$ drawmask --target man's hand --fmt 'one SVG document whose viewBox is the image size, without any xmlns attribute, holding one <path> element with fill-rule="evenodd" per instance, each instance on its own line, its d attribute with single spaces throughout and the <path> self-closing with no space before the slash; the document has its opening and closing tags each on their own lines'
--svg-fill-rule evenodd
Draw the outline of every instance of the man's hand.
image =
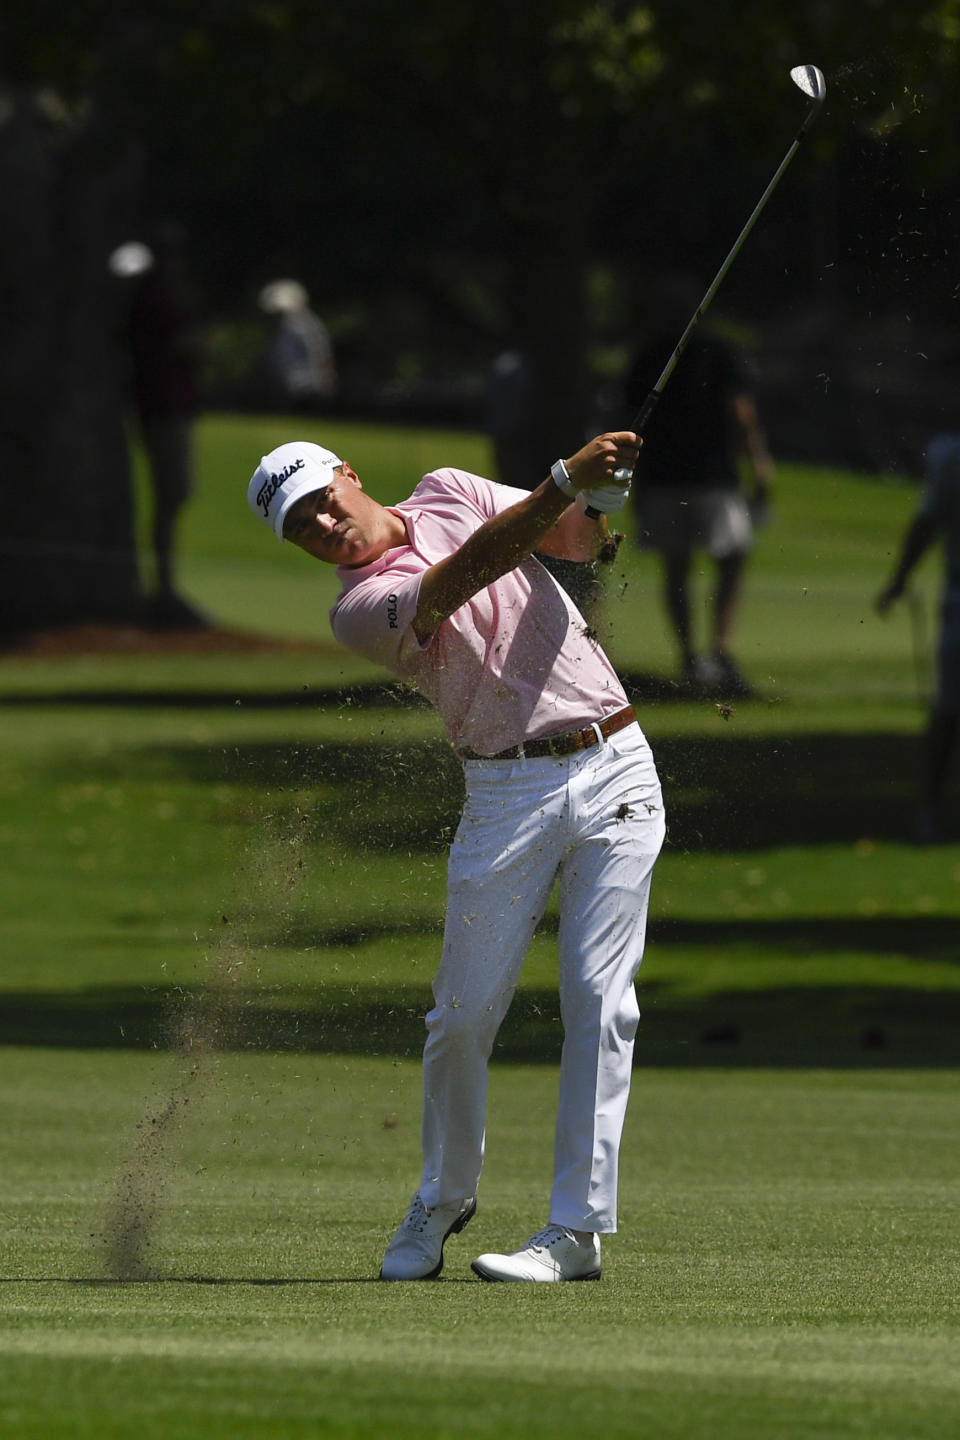
<svg viewBox="0 0 960 1440">
<path fill-rule="evenodd" d="M 564 462 L 570 478 L 579 492 L 602 488 L 613 484 L 615 472 L 624 470 L 632 474 L 639 455 L 640 440 L 633 431 L 607 433 L 595 438 Z"/>
<path fill-rule="evenodd" d="M 874 602 L 875 609 L 882 616 L 888 612 L 893 603 L 904 595 L 909 578 L 914 568 L 934 541 L 939 531 L 939 523 L 936 517 L 922 510 L 912 520 L 903 539 L 899 560 L 888 583 L 877 595 Z"/>
<path fill-rule="evenodd" d="M 874 607 L 878 614 L 882 616 L 886 615 L 894 602 L 904 594 L 904 582 L 893 581 L 879 592 L 874 601 Z"/>
<path fill-rule="evenodd" d="M 449 615 L 477 593 L 511 570 L 536 549 L 577 558 L 570 550 L 567 529 L 585 526 L 596 536 L 596 529 L 549 476 L 535 491 L 487 520 L 452 554 L 432 565 L 422 576 L 413 629 L 423 643 Z M 588 491 L 612 484 L 615 470 L 634 467 L 639 451 L 638 437 L 633 431 L 604 434 L 591 441 L 565 463 L 570 479 L 578 491 Z"/>
</svg>

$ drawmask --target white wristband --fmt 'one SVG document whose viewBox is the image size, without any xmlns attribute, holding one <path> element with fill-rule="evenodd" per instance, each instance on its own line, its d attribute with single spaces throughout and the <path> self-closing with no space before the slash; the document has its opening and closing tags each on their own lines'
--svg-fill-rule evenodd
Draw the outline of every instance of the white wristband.
<svg viewBox="0 0 960 1440">
<path fill-rule="evenodd" d="M 550 473 L 553 480 L 562 493 L 571 499 L 575 498 L 578 492 L 570 477 L 563 459 L 558 459 L 551 467 Z"/>
</svg>

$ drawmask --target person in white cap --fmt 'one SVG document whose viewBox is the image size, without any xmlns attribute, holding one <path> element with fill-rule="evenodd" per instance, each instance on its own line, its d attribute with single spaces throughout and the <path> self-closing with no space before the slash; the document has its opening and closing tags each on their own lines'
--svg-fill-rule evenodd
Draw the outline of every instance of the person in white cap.
<svg viewBox="0 0 960 1440">
<path fill-rule="evenodd" d="M 259 304 L 262 311 L 272 317 L 272 330 L 264 357 L 268 387 L 272 399 L 289 410 L 314 408 L 332 397 L 336 389 L 337 379 L 332 343 L 327 328 L 310 307 L 309 296 L 304 286 L 294 279 L 278 279 L 264 286 L 259 295 Z"/>
<path fill-rule="evenodd" d="M 455 468 L 427 474 L 406 501 L 384 507 L 367 494 L 355 469 L 330 451 L 306 442 L 285 443 L 263 458 L 249 484 L 248 503 L 275 535 L 338 567 L 342 590 L 330 614 L 336 639 L 415 684 L 436 706 L 464 772 L 467 799 L 449 859 L 446 923 L 423 1059 L 422 1170 L 419 1187 L 382 1260 L 382 1280 L 425 1280 L 440 1275 L 446 1241 L 473 1218 L 484 1152 L 488 1059 L 513 995 L 529 943 L 559 878 L 559 991 L 564 1034 L 548 1223 L 515 1252 L 482 1254 L 471 1266 L 486 1281 L 599 1280 L 601 1269 L 600 1236 L 616 1231 L 618 1158 L 639 1015 L 633 981 L 642 958 L 652 870 L 664 838 L 664 807 L 653 757 L 616 673 L 574 604 L 533 553 L 585 558 L 597 542 L 595 516 L 621 509 L 627 492 L 614 476 L 635 466 L 639 439 L 630 431 L 598 436 L 564 461 L 532 492 L 506 487 Z"/>
</svg>

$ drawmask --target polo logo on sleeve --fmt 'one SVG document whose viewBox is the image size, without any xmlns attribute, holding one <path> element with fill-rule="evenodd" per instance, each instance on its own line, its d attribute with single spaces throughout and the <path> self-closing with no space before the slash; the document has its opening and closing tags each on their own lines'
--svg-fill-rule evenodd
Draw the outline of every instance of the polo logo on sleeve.
<svg viewBox="0 0 960 1440">
<path fill-rule="evenodd" d="M 394 629 L 398 629 L 398 597 L 395 593 L 391 593 L 387 598 L 387 616 L 389 628 Z"/>
<path fill-rule="evenodd" d="M 288 478 L 304 467 L 305 460 L 301 458 L 288 465 L 278 475 L 270 474 L 257 493 L 257 505 L 263 509 L 265 516 L 269 515 L 270 503 L 272 499 Z"/>
</svg>

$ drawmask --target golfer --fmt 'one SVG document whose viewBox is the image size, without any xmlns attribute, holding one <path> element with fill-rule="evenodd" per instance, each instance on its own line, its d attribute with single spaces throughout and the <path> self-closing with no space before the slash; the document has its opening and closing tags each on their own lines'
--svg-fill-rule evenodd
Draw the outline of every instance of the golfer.
<svg viewBox="0 0 960 1440">
<path fill-rule="evenodd" d="M 473 1218 L 483 1160 L 489 1055 L 518 983 L 529 942 L 559 879 L 559 995 L 564 1034 L 548 1223 L 515 1251 L 480 1255 L 472 1267 L 486 1281 L 599 1280 L 602 1236 L 617 1229 L 618 1157 L 639 1014 L 633 982 L 642 958 L 652 870 L 665 834 L 661 790 L 651 753 L 615 671 L 574 605 L 533 552 L 581 560 L 593 554 L 598 528 L 585 509 L 608 513 L 623 507 L 627 493 L 613 479 L 616 470 L 632 471 L 639 449 L 634 432 L 601 434 L 563 462 L 532 492 L 506 487 L 458 469 L 443 468 L 425 476 L 407 500 L 383 507 L 365 492 L 360 475 L 337 455 L 307 442 L 284 443 L 262 459 L 248 487 L 249 504 L 276 536 L 337 567 L 342 590 L 330 614 L 337 641 L 414 683 L 438 709 L 463 768 L 467 798 L 450 854 L 445 931 L 423 1059 L 422 1172 L 418 1189 L 382 1260 L 383 1280 L 425 1280 L 440 1275 L 445 1241 Z"/>
</svg>

